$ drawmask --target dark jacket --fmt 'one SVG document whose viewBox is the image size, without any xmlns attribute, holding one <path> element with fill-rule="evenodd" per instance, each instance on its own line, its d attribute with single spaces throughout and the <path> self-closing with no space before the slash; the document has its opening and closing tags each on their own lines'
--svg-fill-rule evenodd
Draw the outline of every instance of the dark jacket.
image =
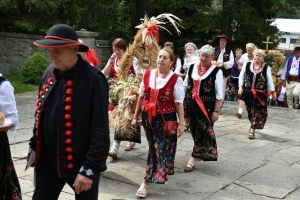
<svg viewBox="0 0 300 200">
<path fill-rule="evenodd" d="M 49 150 L 49 140 L 45 142 L 46 134 L 56 135 L 53 145 L 56 151 L 52 151 L 57 155 L 57 163 L 58 173 L 60 177 L 72 177 L 79 173 L 91 179 L 97 174 L 107 169 L 106 162 L 110 143 L 109 136 L 108 107 L 108 85 L 105 76 L 97 69 L 90 65 L 79 56 L 78 60 L 74 67 L 65 73 L 56 69 L 51 63 L 48 67 L 43 75 L 39 91 L 36 110 L 36 121 L 30 144 L 31 149 L 36 151 L 35 167 L 38 164 L 43 148 Z M 54 124 L 45 131 L 46 123 Z M 43 115 L 47 109 L 47 116 Z M 50 99 L 49 103 L 46 102 Z"/>
</svg>

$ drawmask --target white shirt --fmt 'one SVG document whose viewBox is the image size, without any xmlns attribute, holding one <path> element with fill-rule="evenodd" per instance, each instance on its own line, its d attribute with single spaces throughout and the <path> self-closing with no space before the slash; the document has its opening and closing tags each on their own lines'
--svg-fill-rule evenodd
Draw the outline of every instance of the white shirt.
<svg viewBox="0 0 300 200">
<path fill-rule="evenodd" d="M 268 91 L 274 91 L 275 89 L 272 76 L 271 70 L 269 66 L 267 68 L 266 78 L 267 82 L 267 87 Z M 246 67 L 243 67 L 240 73 L 239 78 L 239 85 L 243 85 L 244 81 L 245 71 L 246 73 Z M 252 67 L 253 63 L 252 61 L 250 65 L 250 69 L 254 74 L 258 74 L 254 72 Z"/>
<path fill-rule="evenodd" d="M 285 99 L 286 87 L 282 86 L 281 89 L 280 93 L 278 97 L 278 100 L 283 102 L 284 100 L 285 102 Z"/>
<path fill-rule="evenodd" d="M 291 67 L 289 73 L 290 75 L 294 76 L 298 76 L 298 72 L 299 68 L 300 56 L 297 60 L 294 56 L 291 64 Z"/>
<path fill-rule="evenodd" d="M 253 59 L 249 59 L 248 54 L 249 53 L 244 53 L 241 57 L 239 61 L 237 62 L 242 63 L 242 66 L 245 67 L 247 63 L 253 61 L 254 58 L 253 56 Z"/>
<path fill-rule="evenodd" d="M 182 66 L 181 63 L 180 59 L 178 57 L 177 59 L 174 72 L 177 74 L 179 74 Z"/>
<path fill-rule="evenodd" d="M 291 64 L 291 68 L 289 72 L 289 75 L 298 76 L 298 69 L 300 60 L 300 56 L 297 60 L 295 56 L 294 56 Z M 282 80 L 286 80 L 286 77 L 285 77 L 288 65 L 288 60 L 287 60 L 284 67 L 281 77 Z"/>
<path fill-rule="evenodd" d="M 11 120 L 14 125 L 14 127 L 10 130 L 12 131 L 16 129 L 18 122 L 18 113 L 14 96 L 14 89 L 9 81 L 4 81 L 0 86 L 0 111 L 4 113 L 5 117 L 6 118 Z M 1 74 L 0 74 L 1 77 L 3 75 Z"/>
<path fill-rule="evenodd" d="M 199 55 L 195 54 L 186 54 L 185 58 L 184 59 L 183 69 L 186 71 L 189 69 L 190 65 L 197 63 L 201 62 L 200 61 Z"/>
<path fill-rule="evenodd" d="M 221 100 L 223 97 L 223 74 L 222 70 L 219 70 L 216 75 L 215 85 L 216 99 Z M 192 78 L 194 80 L 202 80 L 206 78 L 212 71 L 212 70 L 217 67 L 214 65 L 212 65 L 208 71 L 202 76 L 200 77 L 198 73 L 198 69 L 199 63 L 198 63 L 193 67 Z M 184 81 L 184 88 L 186 91 L 186 89 L 188 85 L 188 77 L 187 75 Z"/>
<path fill-rule="evenodd" d="M 183 103 L 184 98 L 185 96 L 183 88 L 183 80 L 178 75 L 178 78 L 175 84 L 173 92 L 174 102 L 177 103 Z M 167 77 L 164 78 L 156 77 L 156 89 L 160 89 L 164 87 L 174 73 L 175 72 L 171 71 L 170 72 Z M 154 69 L 150 71 L 149 86 L 152 88 L 154 88 L 154 82 L 156 74 L 156 69 Z M 144 92 L 143 94 L 144 86 L 145 86 L 143 80 L 145 79 L 143 78 L 140 85 L 139 92 L 140 96 L 143 96 Z"/>
<path fill-rule="evenodd" d="M 229 60 L 226 62 L 224 62 L 224 67 L 225 69 L 229 69 L 233 67 L 234 63 L 234 56 L 232 51 L 230 51 Z M 220 49 L 220 53 L 217 60 L 218 63 L 223 63 L 223 56 L 225 52 L 226 48 L 225 48 L 221 50 Z"/>
<path fill-rule="evenodd" d="M 133 59 L 133 67 L 136 77 L 139 74 L 143 74 L 145 70 L 143 69 L 138 69 L 138 60 L 135 56 Z M 113 66 L 116 73 L 118 72 L 119 68 L 118 62 L 118 58 L 115 58 L 114 64 Z M 107 65 L 111 65 L 110 62 L 110 61 L 109 59 L 106 65 L 107 67 Z M 104 70 L 103 68 L 102 72 L 102 74 Z"/>
</svg>

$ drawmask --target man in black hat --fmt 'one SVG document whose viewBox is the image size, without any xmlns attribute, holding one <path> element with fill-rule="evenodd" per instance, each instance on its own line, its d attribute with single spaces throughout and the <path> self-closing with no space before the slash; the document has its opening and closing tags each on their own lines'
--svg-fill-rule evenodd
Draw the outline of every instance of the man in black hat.
<svg viewBox="0 0 300 200">
<path fill-rule="evenodd" d="M 299 107 L 300 84 L 300 46 L 296 46 L 298 47 L 295 47 L 293 52 L 295 56 L 290 56 L 287 60 L 286 64 L 285 64 L 281 78 L 282 80 L 286 82 L 286 89 L 287 101 L 289 108 L 293 108 L 294 106 Z"/>
<path fill-rule="evenodd" d="M 215 38 L 218 40 L 219 46 L 215 47 L 215 53 L 214 55 L 212 64 L 213 64 L 221 68 L 223 72 L 223 94 L 222 105 L 223 105 L 225 97 L 225 91 L 227 86 L 227 82 L 229 77 L 231 73 L 232 68 L 234 64 L 234 56 L 232 51 L 228 46 L 230 43 L 230 39 L 224 34 L 223 34 Z"/>
<path fill-rule="evenodd" d="M 51 27 L 43 40 L 38 40 L 33 43 L 37 46 L 46 48 L 49 53 L 49 57 L 52 62 L 45 71 L 40 85 L 36 108 L 33 136 L 30 140 L 30 148 L 35 154 L 35 160 L 34 164 L 36 177 L 35 190 L 33 195 L 33 199 L 52 200 L 57 199 L 66 182 L 75 192 L 76 200 L 98 199 L 98 186 L 100 178 L 100 173 L 107 169 L 106 162 L 110 143 L 109 138 L 108 107 L 108 84 L 103 74 L 97 69 L 93 67 L 83 59 L 78 52 L 85 52 L 90 48 L 84 44 L 78 41 L 78 37 L 74 29 L 68 25 L 64 24 L 59 24 Z"/>
</svg>

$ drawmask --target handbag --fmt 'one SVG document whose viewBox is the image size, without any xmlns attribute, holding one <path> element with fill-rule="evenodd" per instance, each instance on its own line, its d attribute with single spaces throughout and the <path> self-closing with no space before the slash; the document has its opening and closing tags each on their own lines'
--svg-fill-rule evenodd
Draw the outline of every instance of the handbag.
<svg viewBox="0 0 300 200">
<path fill-rule="evenodd" d="M 177 134 L 177 130 L 179 123 L 176 121 L 165 121 L 163 117 L 164 122 L 163 125 L 162 129 L 163 127 L 163 132 L 165 136 L 172 136 Z"/>
<path fill-rule="evenodd" d="M 169 136 L 176 135 L 177 133 L 177 129 L 179 125 L 180 124 L 176 121 L 169 121 L 169 120 L 167 121 L 165 120 L 163 114 L 161 113 L 162 118 L 163 120 L 163 124 L 162 126 L 163 132 L 165 136 Z M 160 107 L 158 101 L 157 100 L 158 107 Z M 160 108 L 158 109 L 162 110 Z"/>
</svg>

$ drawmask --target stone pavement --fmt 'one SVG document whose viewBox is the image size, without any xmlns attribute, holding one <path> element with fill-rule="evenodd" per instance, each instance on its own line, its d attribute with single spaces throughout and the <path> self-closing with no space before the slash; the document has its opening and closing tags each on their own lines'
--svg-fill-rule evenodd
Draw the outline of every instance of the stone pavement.
<svg viewBox="0 0 300 200">
<path fill-rule="evenodd" d="M 269 108 L 269 117 L 264 129 L 256 131 L 256 140 L 248 140 L 249 122 L 246 118 L 245 111 L 242 119 L 236 119 L 237 104 L 232 102 L 225 102 L 219 121 L 215 125 L 219 155 L 218 162 L 197 162 L 195 171 L 191 173 L 184 173 L 183 170 L 189 159 L 193 145 L 193 141 L 190 133 L 185 133 L 183 137 L 179 138 L 175 164 L 176 174 L 169 177 L 167 184 L 161 185 L 151 184 L 147 198 L 152 200 L 165 199 L 180 200 L 185 199 L 196 200 L 271 200 L 278 199 L 293 200 L 300 199 L 300 126 L 299 122 L 300 114 L 298 110 L 279 108 Z M 126 153 L 123 149 L 126 143 L 122 141 L 118 160 L 107 159 L 108 169 L 102 174 L 99 187 L 99 200 L 120 199 L 127 200 L 138 199 L 135 194 L 144 177 L 147 152 L 147 141 L 142 133 L 142 143 L 137 145 L 132 151 Z M 33 169 L 24 170 L 26 164 L 25 159 L 28 148 L 28 141 L 31 136 L 34 119 L 33 116 L 37 91 L 15 95 L 19 112 L 20 120 L 14 147 L 14 139 L 10 131 L 9 136 L 13 159 L 21 185 L 24 200 L 31 199 L 34 190 L 33 183 Z M 73 190 L 66 185 L 59 198 L 63 200 L 74 199 Z M 113 140 L 113 130 L 111 130 L 111 143 Z"/>
</svg>

